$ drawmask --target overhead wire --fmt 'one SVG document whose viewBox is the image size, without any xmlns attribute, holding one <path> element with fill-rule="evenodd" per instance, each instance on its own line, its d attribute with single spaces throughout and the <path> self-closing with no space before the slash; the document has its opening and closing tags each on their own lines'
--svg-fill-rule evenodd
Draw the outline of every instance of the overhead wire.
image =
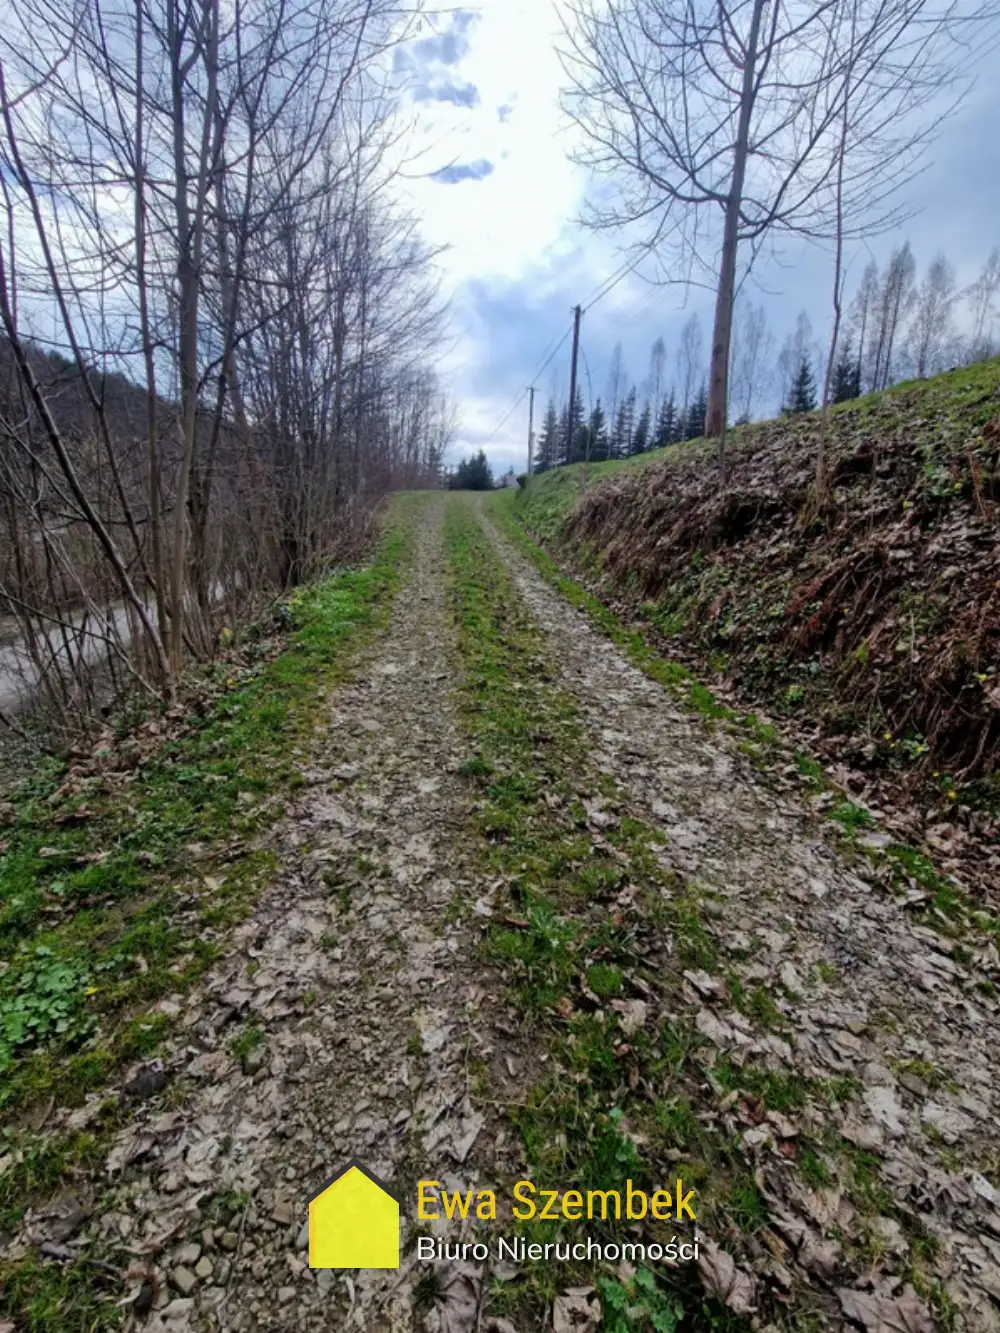
<svg viewBox="0 0 1000 1333">
<path fill-rule="evenodd" d="M 572 330 L 572 325 L 570 325 L 551 349 L 543 362 L 532 372 L 530 378 L 532 385 L 544 371 L 569 337 Z M 482 442 L 481 448 L 492 442 L 507 423 L 527 396 L 529 390 L 527 386 L 521 392 L 501 421 L 486 440 Z"/>
<path fill-rule="evenodd" d="M 627 276 L 635 270 L 646 256 L 645 251 L 634 259 L 624 261 L 610 276 L 601 282 L 595 292 L 586 302 L 581 304 L 581 314 L 585 314 L 607 295 Z M 572 328 L 571 324 L 548 354 L 542 353 L 544 360 L 530 375 L 530 384 L 534 384 L 537 379 L 544 371 L 570 335 Z M 526 397 L 529 390 L 525 387 L 501 421 L 484 443 L 488 444 L 494 440 Z M 632 303 L 625 317 L 630 318 L 644 302 L 641 294 L 637 303 Z M 656 298 L 657 293 L 655 289 L 648 299 L 651 304 Z"/>
<path fill-rule="evenodd" d="M 585 302 L 582 308 L 584 313 L 588 311 L 613 289 L 621 281 L 638 267 L 645 255 L 643 254 L 634 260 L 625 262 L 607 279 L 600 284 L 595 294 Z"/>
</svg>

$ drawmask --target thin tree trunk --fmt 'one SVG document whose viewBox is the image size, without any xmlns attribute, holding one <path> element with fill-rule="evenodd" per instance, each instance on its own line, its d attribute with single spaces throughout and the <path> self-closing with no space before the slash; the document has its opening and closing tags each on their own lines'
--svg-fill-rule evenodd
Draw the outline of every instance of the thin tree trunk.
<svg viewBox="0 0 1000 1333">
<path fill-rule="evenodd" d="M 210 163 L 217 66 L 218 17 L 217 0 L 205 0 L 204 25 L 200 39 L 204 44 L 207 85 L 193 219 L 189 205 L 183 106 L 185 97 L 181 56 L 181 37 L 176 18 L 176 0 L 170 0 L 169 19 L 173 88 L 175 183 L 175 210 L 179 250 L 177 268 L 179 303 L 179 355 L 181 394 L 180 435 L 181 455 L 176 492 L 170 587 L 171 623 L 170 652 L 172 672 L 178 676 L 182 666 L 189 485 L 194 458 L 198 394 L 197 354 L 198 348 L 198 305 L 205 208 Z"/>
<path fill-rule="evenodd" d="M 826 490 L 826 443 L 828 431 L 832 381 L 842 319 L 843 257 L 843 181 L 848 131 L 850 122 L 851 72 L 849 67 L 843 92 L 843 110 L 838 151 L 836 186 L 836 225 L 833 294 L 834 319 L 824 376 L 820 432 L 816 463 L 816 489 L 818 502 L 822 503 Z M 855 36 L 857 9 L 855 1 L 852 17 L 852 53 Z"/>
<path fill-rule="evenodd" d="M 723 241 L 713 332 L 709 391 L 705 427 L 706 438 L 719 438 L 719 468 L 724 477 L 725 465 L 725 425 L 727 412 L 729 359 L 734 303 L 739 223 L 749 146 L 749 130 L 755 92 L 754 85 L 760 26 L 766 0 L 755 0 L 744 60 L 740 109 L 734 153 L 732 181 L 725 209 Z"/>
</svg>

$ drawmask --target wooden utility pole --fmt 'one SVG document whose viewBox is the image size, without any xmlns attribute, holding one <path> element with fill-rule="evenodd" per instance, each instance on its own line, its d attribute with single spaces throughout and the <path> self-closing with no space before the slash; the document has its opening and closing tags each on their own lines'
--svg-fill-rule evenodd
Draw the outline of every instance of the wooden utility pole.
<svg viewBox="0 0 1000 1333">
<path fill-rule="evenodd" d="M 572 347 L 569 406 L 568 417 L 566 449 L 566 459 L 567 465 L 573 461 L 573 437 L 575 402 L 576 394 L 580 323 L 582 311 L 578 304 L 574 309 L 574 323 Z"/>
<path fill-rule="evenodd" d="M 535 391 L 535 386 L 528 386 L 529 398 L 529 416 L 528 449 L 527 474 L 529 477 L 532 473 L 533 447 L 533 411 Z"/>
</svg>

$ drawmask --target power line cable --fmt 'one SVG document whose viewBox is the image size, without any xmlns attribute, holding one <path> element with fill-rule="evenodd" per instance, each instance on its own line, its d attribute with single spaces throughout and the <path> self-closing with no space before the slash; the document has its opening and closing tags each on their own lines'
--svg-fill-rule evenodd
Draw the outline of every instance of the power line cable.
<svg viewBox="0 0 1000 1333">
<path fill-rule="evenodd" d="M 533 382 L 543 373 L 572 332 L 572 323 L 565 331 L 557 344 L 548 356 L 542 365 L 537 368 L 533 373 L 531 377 Z"/>
<path fill-rule="evenodd" d="M 488 437 L 480 443 L 480 448 L 483 448 L 494 440 L 524 400 L 528 392 L 526 387 L 518 397 L 498 425 Z"/>
<path fill-rule="evenodd" d="M 600 284 L 596 292 L 583 306 L 584 314 L 588 311 L 602 299 L 621 281 L 638 266 L 644 256 L 640 256 L 639 258 L 621 265 L 610 277 Z"/>
<path fill-rule="evenodd" d="M 524 400 L 529 391 L 529 386 L 524 388 L 504 417 L 490 435 L 479 447 L 483 448 L 492 442 L 507 423 Z M 572 332 L 572 325 L 570 325 L 542 363 L 532 372 L 530 379 L 532 384 L 545 370 Z"/>
<path fill-rule="evenodd" d="M 650 252 L 650 248 L 646 247 L 637 258 L 631 261 L 627 261 L 599 286 L 598 293 L 587 302 L 583 308 L 585 313 L 612 290 L 625 276 L 634 271 Z M 657 244 L 670 237 L 679 230 L 683 219 L 679 218 L 667 232 L 664 237 L 660 237 Z"/>
</svg>

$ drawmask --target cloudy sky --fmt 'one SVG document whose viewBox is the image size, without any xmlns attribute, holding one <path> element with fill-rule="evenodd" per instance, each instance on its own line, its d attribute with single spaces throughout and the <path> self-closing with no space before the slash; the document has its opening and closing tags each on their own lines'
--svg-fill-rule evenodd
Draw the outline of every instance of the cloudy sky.
<svg viewBox="0 0 1000 1333">
<path fill-rule="evenodd" d="M 445 289 L 451 300 L 451 343 L 441 356 L 438 372 L 459 407 L 460 426 L 451 461 L 483 445 L 496 469 L 526 466 L 527 400 L 510 411 L 544 357 L 570 325 L 573 304 L 586 303 L 621 265 L 622 238 L 595 235 L 581 229 L 576 218 L 594 180 L 568 160 L 574 137 L 558 107 L 563 77 L 555 47 L 559 24 L 554 0 L 483 0 L 478 6 L 425 20 L 417 39 L 397 52 L 397 66 L 408 76 L 414 121 L 409 188 L 430 242 L 448 247 L 441 261 Z M 870 256 L 883 261 L 894 245 L 909 238 L 920 271 L 939 249 L 950 258 L 961 284 L 973 280 L 1000 234 L 1000 84 L 983 74 L 960 111 L 948 122 L 905 200 L 918 210 L 901 231 L 852 248 L 848 293 Z M 700 313 L 707 344 L 712 303 L 706 291 L 654 286 L 630 273 L 583 318 L 581 380 L 585 399 L 605 394 L 613 344 L 621 339 L 628 373 L 637 384 L 647 374 L 651 344 L 658 335 L 666 340 L 668 372 L 673 373 L 680 328 L 693 311 Z M 831 260 L 820 248 L 794 245 L 755 269 L 751 299 L 764 301 L 779 344 L 805 308 L 820 339 L 827 333 Z M 537 380 L 536 423 L 548 393 L 568 391 L 569 340 Z"/>
</svg>

